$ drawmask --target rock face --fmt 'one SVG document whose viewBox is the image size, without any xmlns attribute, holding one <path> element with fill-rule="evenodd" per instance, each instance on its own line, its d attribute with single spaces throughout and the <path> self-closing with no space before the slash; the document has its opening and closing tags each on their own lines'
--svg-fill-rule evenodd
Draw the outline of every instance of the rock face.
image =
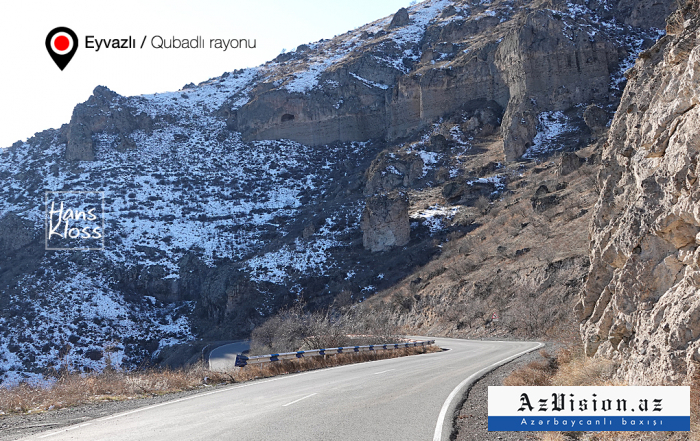
<svg viewBox="0 0 700 441">
<path fill-rule="evenodd" d="M 592 102 L 606 102 L 609 96 L 610 73 L 617 68 L 618 60 L 617 50 L 612 41 L 603 39 L 592 40 L 587 34 L 578 33 L 572 38 L 563 38 L 565 24 L 548 11 L 537 11 L 527 16 L 522 25 L 510 32 L 500 45 L 496 55 L 496 62 L 509 88 L 510 96 L 503 123 L 504 151 L 507 161 L 520 157 L 530 145 L 536 134 L 536 117 L 543 110 L 561 111 L 579 103 Z"/>
<path fill-rule="evenodd" d="M 33 228 L 32 224 L 13 213 L 9 213 L 0 218 L 0 251 L 4 254 L 9 254 L 31 243 L 38 234 Z"/>
<path fill-rule="evenodd" d="M 669 16 L 676 8 L 677 2 L 666 2 L 654 0 L 620 0 L 614 7 L 616 12 L 624 17 L 624 23 L 633 26 L 652 26 L 659 29 L 663 29 L 666 25 L 665 18 Z"/>
<path fill-rule="evenodd" d="M 655 35 L 648 29 L 663 26 L 663 20 L 675 5 L 675 0 L 618 1 L 615 5 L 594 1 L 572 8 L 568 2 L 553 0 L 546 9 L 536 2 L 523 1 L 524 7 L 514 11 L 508 2 L 494 1 L 486 5 L 481 2 L 433 0 L 420 7 L 401 9 L 394 16 L 359 29 L 362 44 L 349 33 L 279 57 L 276 61 L 285 75 L 269 75 L 252 89 L 248 101 L 237 110 L 236 128 L 246 141 L 283 138 L 318 146 L 335 142 L 360 141 L 377 138 L 392 142 L 409 137 L 443 117 L 457 111 L 476 111 L 495 107 L 506 109 L 490 122 L 475 120 L 466 128 L 473 130 L 478 122 L 486 128 L 484 134 L 495 131 L 500 123 L 505 160 L 519 158 L 534 143 L 539 115 L 545 112 L 565 111 L 580 104 L 614 105 L 618 98 L 614 78 L 626 60 L 640 49 L 639 44 Z M 634 26 L 635 38 L 620 22 Z"/>
<path fill-rule="evenodd" d="M 379 195 L 368 198 L 361 220 L 361 228 L 363 232 L 363 246 L 373 252 L 385 251 L 394 247 L 406 245 L 410 238 L 410 228 L 408 212 L 408 196 L 400 191 L 391 193 Z"/>
<path fill-rule="evenodd" d="M 606 111 L 600 107 L 596 105 L 589 105 L 583 113 L 583 117 L 586 124 L 591 130 L 596 137 L 602 135 L 605 129 L 609 120 L 608 115 Z"/>
<path fill-rule="evenodd" d="M 121 150 L 129 148 L 136 148 L 129 136 L 134 130 L 143 129 L 150 134 L 152 127 L 152 119 L 142 112 L 135 116 L 132 110 L 125 105 L 123 97 L 103 86 L 97 86 L 94 90 L 92 96 L 84 103 L 77 105 L 74 109 L 71 120 L 64 132 L 67 141 L 66 150 L 66 159 L 70 161 L 93 161 L 95 157 L 93 135 L 100 133 L 104 133 L 117 136 L 116 141 L 116 147 Z"/>
<path fill-rule="evenodd" d="M 700 190 L 698 183 L 700 146 L 700 40 L 697 2 L 684 10 L 684 29 L 675 36 L 665 36 L 654 47 L 643 53 L 629 76 L 629 82 L 610 130 L 598 178 L 600 193 L 591 224 L 591 268 L 577 308 L 587 356 L 601 355 L 622 361 L 621 374 L 634 384 L 683 382 L 694 370 L 693 361 L 700 361 Z"/>
<path fill-rule="evenodd" d="M 400 8 L 394 15 L 390 24 L 389 23 L 389 28 L 393 28 L 407 25 L 409 22 L 409 16 L 408 11 L 404 8 Z"/>
</svg>

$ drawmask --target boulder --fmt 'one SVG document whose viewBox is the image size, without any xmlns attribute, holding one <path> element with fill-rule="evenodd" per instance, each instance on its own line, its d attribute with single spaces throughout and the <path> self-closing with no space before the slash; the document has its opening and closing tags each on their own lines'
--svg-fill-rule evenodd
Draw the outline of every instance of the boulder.
<svg viewBox="0 0 700 441">
<path fill-rule="evenodd" d="M 594 104 L 587 107 L 583 114 L 584 121 L 591 131 L 596 137 L 602 135 L 606 130 L 609 119 L 608 113 L 600 107 Z"/>
<path fill-rule="evenodd" d="M 406 8 L 402 7 L 395 13 L 388 27 L 390 29 L 407 25 L 409 22 L 409 14 Z"/>
<path fill-rule="evenodd" d="M 391 192 L 393 193 L 373 196 L 367 199 L 366 205 L 361 218 L 361 228 L 363 232 L 363 244 L 365 248 L 373 252 L 387 251 L 392 248 L 406 245 L 410 238 L 410 226 L 408 212 L 409 203 L 407 194 L 402 192 Z"/>
<path fill-rule="evenodd" d="M 434 135 L 430 138 L 429 150 L 433 152 L 442 153 L 448 152 L 450 147 L 448 142 L 444 135 L 440 134 Z"/>
<path fill-rule="evenodd" d="M 558 172 L 559 176 L 565 176 L 571 173 L 579 168 L 586 163 L 586 159 L 579 157 L 576 153 L 572 152 L 567 152 L 562 154 L 560 161 Z"/>
</svg>

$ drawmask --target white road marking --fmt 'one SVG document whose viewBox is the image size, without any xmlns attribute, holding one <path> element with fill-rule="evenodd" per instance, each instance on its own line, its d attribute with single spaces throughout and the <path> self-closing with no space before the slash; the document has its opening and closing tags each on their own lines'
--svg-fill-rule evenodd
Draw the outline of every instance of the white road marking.
<svg viewBox="0 0 700 441">
<path fill-rule="evenodd" d="M 86 423 L 79 425 L 70 427 L 56 432 L 49 433 L 39 437 L 40 438 L 44 438 L 57 435 L 68 431 L 84 427 L 92 424 L 90 423 Z"/>
<path fill-rule="evenodd" d="M 237 389 L 249 387 L 271 382 L 283 380 L 300 376 L 317 374 L 322 372 L 355 367 L 359 365 L 365 365 L 390 362 L 399 359 L 383 359 L 332 367 L 293 374 L 280 376 L 264 380 L 256 380 L 233 386 L 223 388 L 209 392 L 201 393 L 178 399 L 157 404 L 151 405 L 120 413 L 92 420 L 92 424 L 113 419 L 123 417 L 161 407 L 210 395 L 222 393 Z M 44 438 L 57 435 L 65 432 L 69 430 L 73 430 L 82 426 L 70 426 L 70 427 L 39 436 L 39 438 Z M 438 356 L 446 352 L 439 352 L 435 353 L 429 353 L 416 355 L 411 357 Z"/>
<path fill-rule="evenodd" d="M 391 369 L 387 370 L 375 373 L 372 375 L 377 375 L 392 371 L 396 370 L 394 369 Z"/>
<path fill-rule="evenodd" d="M 542 343 L 538 343 L 538 345 L 507 358 L 499 361 L 490 365 L 476 373 L 470 376 L 459 384 L 450 394 L 444 403 L 441 409 L 434 434 L 433 441 L 443 441 L 443 428 L 446 416 L 452 402 L 462 390 L 465 385 L 474 380 L 478 379 L 490 371 L 524 354 L 540 348 L 545 345 Z"/>
<path fill-rule="evenodd" d="M 317 394 L 318 393 L 314 393 L 312 394 L 311 394 L 296 400 L 289 403 L 283 405 L 282 407 L 286 407 L 293 404 L 297 403 L 305 399 L 313 396 Z"/>
</svg>

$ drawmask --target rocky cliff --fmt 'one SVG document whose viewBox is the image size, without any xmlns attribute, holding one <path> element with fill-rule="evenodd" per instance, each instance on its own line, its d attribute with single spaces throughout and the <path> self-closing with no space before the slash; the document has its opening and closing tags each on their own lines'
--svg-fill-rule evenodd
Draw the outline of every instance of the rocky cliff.
<svg viewBox="0 0 700 441">
<path fill-rule="evenodd" d="M 104 367 L 107 352 L 113 363 L 134 366 L 148 360 L 159 363 L 168 347 L 198 339 L 218 340 L 245 336 L 260 322 L 283 306 L 302 301 L 310 308 L 363 303 L 373 297 L 388 299 L 399 323 L 440 333 L 534 335 L 568 320 L 572 298 L 587 268 L 586 230 L 592 202 L 591 170 L 597 165 L 598 151 L 578 152 L 603 135 L 624 83 L 623 71 L 641 49 L 651 47 L 659 34 L 660 16 L 674 1 L 590 1 L 428 0 L 337 37 L 298 47 L 259 67 L 234 71 L 172 92 L 125 98 L 101 86 L 73 111 L 71 122 L 0 151 L 0 381 L 24 378 L 52 368 L 66 367 L 88 371 Z M 46 192 L 99 192 L 103 198 L 104 251 L 45 250 Z M 503 317 L 497 328 L 489 319 L 495 310 Z M 540 309 L 555 311 L 554 315 L 535 316 Z"/>
<path fill-rule="evenodd" d="M 577 309 L 582 321 L 581 328 L 587 354 L 610 357 L 622 361 L 621 374 L 634 384 L 681 382 L 696 369 L 694 363 L 700 360 L 700 194 L 698 179 L 700 146 L 700 25 L 697 1 L 669 17 L 668 34 L 655 45 L 641 54 L 634 67 L 626 74 L 629 81 L 609 132 L 598 177 L 600 195 L 594 211 L 591 227 L 591 269 Z"/>
<path fill-rule="evenodd" d="M 267 67 L 275 72 L 260 80 L 250 91 L 251 99 L 236 111 L 235 121 L 245 140 L 287 138 L 311 145 L 321 145 L 336 141 L 360 141 L 375 137 L 393 141 L 411 136 L 430 125 L 434 120 L 459 110 L 478 110 L 495 102 L 504 110 L 502 126 L 504 156 L 508 161 L 520 157 L 534 142 L 541 113 L 569 110 L 583 103 L 609 106 L 617 103 L 620 72 L 642 47 L 648 47 L 655 37 L 654 26 L 661 27 L 666 12 L 671 10 L 673 2 L 610 2 L 524 1 L 516 5 L 511 1 L 460 1 L 434 0 L 401 11 L 402 20 L 383 19 L 346 34 L 283 54 Z"/>
</svg>

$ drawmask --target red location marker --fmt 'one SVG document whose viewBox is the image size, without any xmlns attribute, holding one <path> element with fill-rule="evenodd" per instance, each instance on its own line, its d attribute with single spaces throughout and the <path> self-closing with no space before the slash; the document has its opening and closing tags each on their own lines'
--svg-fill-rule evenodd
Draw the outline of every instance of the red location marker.
<svg viewBox="0 0 700 441">
<path fill-rule="evenodd" d="M 57 27 L 48 33 L 45 44 L 50 56 L 61 70 L 65 68 L 72 58 L 77 50 L 78 46 L 78 39 L 76 34 L 71 29 L 64 27 Z"/>
</svg>

